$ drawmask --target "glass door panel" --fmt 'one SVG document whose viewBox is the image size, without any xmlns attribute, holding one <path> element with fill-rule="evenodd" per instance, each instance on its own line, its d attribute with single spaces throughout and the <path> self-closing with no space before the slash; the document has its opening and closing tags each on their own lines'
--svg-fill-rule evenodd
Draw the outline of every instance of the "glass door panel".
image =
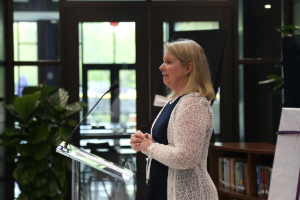
<svg viewBox="0 0 300 200">
<path fill-rule="evenodd" d="M 131 134 L 136 132 L 136 74 L 135 65 L 136 61 L 135 26 L 135 22 L 81 22 L 78 24 L 79 38 L 79 58 L 80 90 L 79 97 L 88 104 L 81 115 L 81 120 L 88 113 L 107 90 L 115 83 L 119 83 L 119 88 L 105 95 L 80 127 L 80 147 L 85 150 L 111 161 L 119 165 L 124 165 L 128 160 L 132 164 L 133 170 L 136 170 L 136 152 L 130 148 L 129 140 Z M 136 181 L 128 183 L 119 183 L 119 187 L 115 187 L 116 183 L 108 179 L 94 180 L 93 185 L 85 185 L 91 188 L 90 192 L 87 196 L 101 197 L 101 199 L 135 199 L 136 187 Z M 89 173 L 88 169 L 81 168 L 81 174 Z M 84 185 L 90 183 L 86 182 Z"/>
</svg>

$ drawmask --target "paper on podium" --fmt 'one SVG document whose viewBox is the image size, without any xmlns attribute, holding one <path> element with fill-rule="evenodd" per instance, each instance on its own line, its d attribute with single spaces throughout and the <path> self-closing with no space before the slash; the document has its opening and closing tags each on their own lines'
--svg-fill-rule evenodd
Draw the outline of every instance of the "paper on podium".
<svg viewBox="0 0 300 200">
<path fill-rule="evenodd" d="M 65 143 L 66 142 L 62 142 L 56 149 L 56 152 L 85 164 L 112 176 L 121 180 L 128 181 L 133 177 L 133 173 L 132 169 L 129 169 L 122 167 L 95 155 L 84 151 L 72 145 L 68 144 L 67 148 L 64 147 Z M 130 168 L 130 164 L 129 167 Z"/>
<path fill-rule="evenodd" d="M 299 135 L 300 131 L 300 108 L 283 108 L 282 111 L 278 135 L 273 166 L 272 171 L 271 181 L 269 193 L 269 199 L 273 200 L 294 199 L 299 199 L 299 184 L 300 154 L 300 139 Z"/>
</svg>

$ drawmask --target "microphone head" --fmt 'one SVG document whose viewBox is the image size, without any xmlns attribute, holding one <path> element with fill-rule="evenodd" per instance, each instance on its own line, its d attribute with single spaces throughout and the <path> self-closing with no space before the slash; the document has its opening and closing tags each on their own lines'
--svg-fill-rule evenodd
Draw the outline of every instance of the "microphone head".
<svg viewBox="0 0 300 200">
<path fill-rule="evenodd" d="M 112 91 L 118 88 L 119 87 L 118 83 L 113 84 L 110 88 L 110 91 Z"/>
</svg>

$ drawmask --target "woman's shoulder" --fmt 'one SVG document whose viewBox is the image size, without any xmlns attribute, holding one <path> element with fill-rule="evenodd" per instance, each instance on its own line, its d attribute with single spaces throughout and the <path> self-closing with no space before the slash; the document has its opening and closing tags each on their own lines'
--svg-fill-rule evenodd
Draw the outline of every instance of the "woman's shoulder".
<svg viewBox="0 0 300 200">
<path fill-rule="evenodd" d="M 205 96 L 200 96 L 199 93 L 190 93 L 188 94 L 187 94 L 182 97 L 180 101 L 182 101 L 179 103 L 184 104 L 192 105 L 195 104 L 201 104 L 210 105 L 210 100 L 209 102 Z"/>
</svg>

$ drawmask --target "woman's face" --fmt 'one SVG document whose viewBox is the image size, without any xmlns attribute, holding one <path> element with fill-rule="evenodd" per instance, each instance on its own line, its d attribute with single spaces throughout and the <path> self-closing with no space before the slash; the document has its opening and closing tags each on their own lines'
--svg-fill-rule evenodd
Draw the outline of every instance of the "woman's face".
<svg viewBox="0 0 300 200">
<path fill-rule="evenodd" d="M 186 76 L 186 67 L 182 65 L 179 59 L 178 59 L 166 50 L 166 51 L 163 58 L 163 64 L 158 68 L 162 71 L 163 79 L 164 84 L 166 85 L 175 92 L 175 94 L 179 92 L 185 84 L 187 79 Z"/>
</svg>

